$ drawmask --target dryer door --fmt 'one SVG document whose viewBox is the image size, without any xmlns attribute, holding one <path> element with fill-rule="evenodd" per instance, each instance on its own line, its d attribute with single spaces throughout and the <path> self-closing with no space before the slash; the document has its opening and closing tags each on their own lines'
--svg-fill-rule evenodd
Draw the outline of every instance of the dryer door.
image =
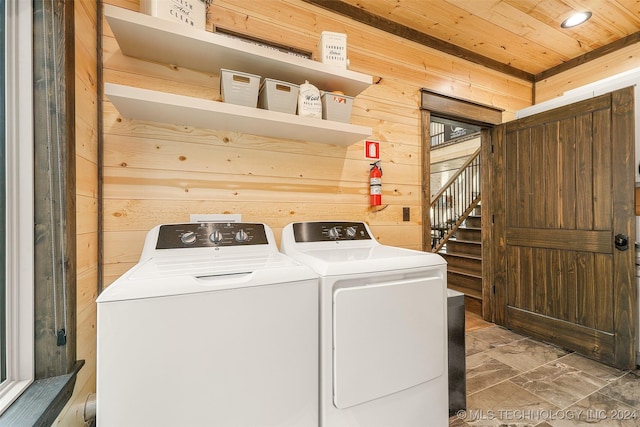
<svg viewBox="0 0 640 427">
<path fill-rule="evenodd" d="M 446 316 L 446 292 L 444 280 L 440 277 L 429 277 L 337 289 L 333 296 L 333 347 L 334 403 L 337 408 L 343 409 L 409 388 L 445 374 Z"/>
</svg>

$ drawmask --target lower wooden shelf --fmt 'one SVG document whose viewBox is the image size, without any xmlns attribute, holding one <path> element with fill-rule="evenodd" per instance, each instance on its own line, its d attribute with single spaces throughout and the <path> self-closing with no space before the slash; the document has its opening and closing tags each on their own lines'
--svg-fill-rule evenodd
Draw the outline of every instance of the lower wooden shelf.
<svg viewBox="0 0 640 427">
<path fill-rule="evenodd" d="M 212 129 L 246 133 L 274 138 L 342 145 L 350 145 L 370 136 L 372 128 L 352 124 L 302 117 L 295 115 L 215 101 L 110 83 L 105 83 L 104 93 L 123 117 L 130 119 Z"/>
</svg>

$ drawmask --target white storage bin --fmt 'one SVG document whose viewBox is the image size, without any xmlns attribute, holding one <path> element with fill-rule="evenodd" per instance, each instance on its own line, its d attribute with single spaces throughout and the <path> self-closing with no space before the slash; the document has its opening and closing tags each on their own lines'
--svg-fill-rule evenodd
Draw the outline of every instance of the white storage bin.
<svg viewBox="0 0 640 427">
<path fill-rule="evenodd" d="M 322 104 L 322 118 L 326 120 L 348 123 L 350 123 L 351 112 L 353 101 L 353 97 L 329 92 L 322 92 L 321 96 Z"/>
<path fill-rule="evenodd" d="M 261 76 L 231 70 L 221 69 L 220 75 L 221 83 L 221 92 L 224 102 L 251 107 L 256 107 Z"/>
<path fill-rule="evenodd" d="M 258 106 L 263 109 L 292 114 L 296 114 L 297 102 L 298 100 L 299 86 L 291 83 L 265 78 L 260 87 L 258 99 Z"/>
<path fill-rule="evenodd" d="M 342 33 L 338 33 L 326 31 L 322 31 L 318 47 L 319 60 L 323 63 L 333 65 L 339 66 L 346 69 L 347 67 L 347 35 Z"/>
<path fill-rule="evenodd" d="M 205 30 L 206 22 L 206 16 L 207 8 L 205 3 L 201 0 L 140 0 L 140 11 L 146 14 L 175 22 L 181 23 L 197 29 Z M 160 50 L 163 47 L 159 46 Z"/>
</svg>

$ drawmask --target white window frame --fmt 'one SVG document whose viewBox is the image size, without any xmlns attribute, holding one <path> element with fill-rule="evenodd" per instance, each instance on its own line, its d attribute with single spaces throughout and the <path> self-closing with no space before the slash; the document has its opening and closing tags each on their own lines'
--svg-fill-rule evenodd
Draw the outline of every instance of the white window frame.
<svg viewBox="0 0 640 427">
<path fill-rule="evenodd" d="M 0 386 L 0 414 L 33 382 L 34 376 L 34 213 L 33 203 L 34 186 L 33 145 L 33 98 L 32 29 L 33 9 L 31 1 L 6 0 L 5 86 L 6 102 L 6 215 L 6 311 L 7 337 L 6 348 L 7 378 Z"/>
</svg>

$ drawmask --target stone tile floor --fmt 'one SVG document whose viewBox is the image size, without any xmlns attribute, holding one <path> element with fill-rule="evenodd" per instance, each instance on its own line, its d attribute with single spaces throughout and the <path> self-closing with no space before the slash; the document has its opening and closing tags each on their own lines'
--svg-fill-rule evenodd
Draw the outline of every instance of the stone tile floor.
<svg viewBox="0 0 640 427">
<path fill-rule="evenodd" d="M 545 427 L 590 426 L 607 427 L 616 426 L 627 427 L 640 426 L 640 370 L 624 371 L 607 366 L 562 349 L 516 334 L 497 325 L 466 332 L 467 408 L 450 418 L 449 427 L 483 427 L 496 426 L 521 427 L 530 426 Z"/>
</svg>

